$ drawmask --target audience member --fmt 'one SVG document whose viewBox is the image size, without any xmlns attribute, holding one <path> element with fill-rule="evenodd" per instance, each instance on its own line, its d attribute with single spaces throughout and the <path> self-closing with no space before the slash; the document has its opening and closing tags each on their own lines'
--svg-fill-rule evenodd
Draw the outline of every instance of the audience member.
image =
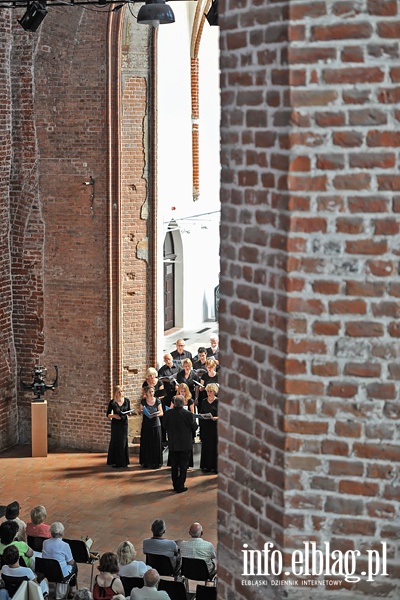
<svg viewBox="0 0 400 600">
<path fill-rule="evenodd" d="M 160 519 L 157 519 L 153 521 L 151 528 L 153 534 L 152 538 L 146 538 L 143 542 L 143 554 L 155 554 L 168 556 L 174 569 L 178 568 L 180 565 L 180 551 L 175 541 L 163 538 L 163 536 L 166 530 L 166 525 L 164 520 Z"/>
<path fill-rule="evenodd" d="M 18 524 L 18 528 L 17 540 L 27 542 L 26 535 L 26 523 L 19 518 L 20 508 L 18 501 L 14 501 L 6 506 L 5 515 L 6 520 L 10 521 L 14 521 Z"/>
<path fill-rule="evenodd" d="M 136 551 L 132 543 L 128 541 L 124 541 L 118 546 L 117 551 L 118 564 L 120 577 L 143 577 L 144 573 L 151 568 L 143 562 L 135 560 L 136 555 Z"/>
<path fill-rule="evenodd" d="M 39 584 L 36 575 L 31 568 L 19 565 L 19 551 L 17 547 L 12 544 L 4 550 L 2 559 L 4 564 L 1 570 L 1 575 L 17 578 L 22 577 L 26 577 L 27 579 L 36 583 L 40 586 L 44 596 L 48 595 L 49 591 L 48 581 L 44 577 Z"/>
<path fill-rule="evenodd" d="M 47 516 L 46 508 L 40 504 L 32 509 L 30 513 L 31 521 L 27 523 L 26 528 L 26 536 L 33 536 L 47 538 L 51 538 L 50 525 L 44 523 Z"/>
<path fill-rule="evenodd" d="M 56 560 L 59 562 L 62 572 L 65 577 L 72 573 L 77 573 L 77 567 L 72 555 L 71 549 L 68 543 L 64 542 L 62 538 L 64 533 L 64 527 L 62 523 L 58 522 L 54 522 L 50 528 L 51 538 L 47 539 L 43 542 L 42 557 Z M 70 594 L 75 593 L 76 580 L 76 576 L 70 580 Z"/>
<path fill-rule="evenodd" d="M 214 576 L 216 569 L 215 563 L 216 555 L 213 544 L 202 539 L 203 531 L 201 524 L 196 522 L 190 526 L 189 533 L 192 538 L 187 541 L 182 541 L 180 546 L 182 558 L 190 558 L 201 559 L 205 561 L 209 571 L 210 577 Z"/>
<path fill-rule="evenodd" d="M 144 575 L 144 588 L 133 588 L 130 595 L 130 600 L 171 600 L 167 592 L 162 590 L 159 591 L 157 588 L 160 578 L 158 572 L 154 569 L 149 569 Z"/>
<path fill-rule="evenodd" d="M 0 555 L 2 555 L 6 547 L 12 544 L 18 548 L 19 554 L 23 559 L 26 566 L 32 568 L 34 565 L 32 558 L 34 554 L 32 549 L 28 546 L 26 542 L 15 539 L 18 533 L 18 523 L 13 520 L 10 521 L 4 521 L 0 526 Z"/>
<path fill-rule="evenodd" d="M 88 588 L 81 588 L 76 590 L 73 600 L 93 600 L 93 596 L 91 592 Z"/>
<path fill-rule="evenodd" d="M 112 552 L 107 552 L 101 555 L 98 567 L 99 573 L 95 578 L 95 582 L 93 588 L 93 600 L 108 600 L 114 597 L 115 595 L 120 594 L 124 595 L 124 588 L 118 573 L 118 562 L 117 555 Z"/>
</svg>

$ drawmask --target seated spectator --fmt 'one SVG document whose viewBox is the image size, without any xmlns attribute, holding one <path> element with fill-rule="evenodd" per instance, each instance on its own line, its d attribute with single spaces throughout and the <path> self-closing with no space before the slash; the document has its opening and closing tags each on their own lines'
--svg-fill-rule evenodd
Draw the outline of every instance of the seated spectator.
<svg viewBox="0 0 400 600">
<path fill-rule="evenodd" d="M 76 590 L 73 600 L 93 600 L 93 597 L 91 591 L 87 588 L 81 588 Z"/>
<path fill-rule="evenodd" d="M 149 569 L 144 575 L 144 588 L 133 588 L 130 595 L 130 600 L 153 600 L 151 599 L 160 600 L 170 600 L 170 597 L 166 591 L 158 590 L 157 588 L 160 578 L 158 572 L 154 569 Z"/>
<path fill-rule="evenodd" d="M 211 577 L 215 574 L 216 568 L 215 563 L 216 553 L 213 544 L 202 539 L 203 534 L 203 530 L 200 523 L 195 522 L 190 527 L 189 532 L 191 539 L 187 541 L 182 541 L 180 546 L 182 558 L 192 558 L 204 560 L 207 564 L 210 576 Z"/>
<path fill-rule="evenodd" d="M 59 562 L 62 572 L 65 578 L 72 573 L 77 573 L 77 567 L 72 555 L 71 549 L 68 543 L 64 542 L 62 538 L 64 533 L 64 527 L 62 523 L 58 522 L 54 522 L 50 528 L 51 538 L 47 539 L 43 542 L 42 557 L 46 559 L 54 559 Z M 75 586 L 77 585 L 76 576 L 71 579 L 69 597 L 75 592 Z"/>
<path fill-rule="evenodd" d="M 136 551 L 132 543 L 128 541 L 124 541 L 117 547 L 117 554 L 119 570 L 119 577 L 143 577 L 144 573 L 151 568 L 143 562 L 135 560 L 136 555 Z"/>
<path fill-rule="evenodd" d="M 42 591 L 44 596 L 48 595 L 49 591 L 48 581 L 44 577 L 39 584 L 36 575 L 31 568 L 22 566 L 19 563 L 19 552 L 17 547 L 12 544 L 5 549 L 3 555 L 3 562 L 4 564 L 1 570 L 1 575 L 18 578 L 21 577 L 27 577 L 27 579 L 39 585 Z"/>
<path fill-rule="evenodd" d="M 166 530 L 166 526 L 164 520 L 160 519 L 156 519 L 152 524 L 151 529 L 153 534 L 153 538 L 146 538 L 143 542 L 143 554 L 149 554 L 164 555 L 169 557 L 173 568 L 176 569 L 180 564 L 180 552 L 178 546 L 175 541 L 162 538 Z"/>
<path fill-rule="evenodd" d="M 19 531 L 18 529 L 17 540 L 27 542 L 26 535 L 26 523 L 19 518 L 20 508 L 18 501 L 14 501 L 6 506 L 5 515 L 5 519 L 11 521 L 15 521 L 18 525 Z"/>
<path fill-rule="evenodd" d="M 26 528 L 26 535 L 30 536 L 47 538 L 51 538 L 50 525 L 44 523 L 47 516 L 46 508 L 40 504 L 32 509 L 30 513 L 31 521 L 27 523 Z"/>
<path fill-rule="evenodd" d="M 119 594 L 125 595 L 124 588 L 118 573 L 118 562 L 117 555 L 112 552 L 105 552 L 100 558 L 98 567 L 99 573 L 95 578 L 95 582 L 93 588 L 93 600 L 109 600 Z"/>
<path fill-rule="evenodd" d="M 32 557 L 34 556 L 33 550 L 28 546 L 26 542 L 15 539 L 19 531 L 18 524 L 14 519 L 10 521 L 4 521 L 0 526 L 0 556 L 4 553 L 5 548 L 11 545 L 11 544 L 17 547 L 19 552 L 19 556 L 23 558 L 26 567 L 34 568 L 34 562 Z"/>
</svg>

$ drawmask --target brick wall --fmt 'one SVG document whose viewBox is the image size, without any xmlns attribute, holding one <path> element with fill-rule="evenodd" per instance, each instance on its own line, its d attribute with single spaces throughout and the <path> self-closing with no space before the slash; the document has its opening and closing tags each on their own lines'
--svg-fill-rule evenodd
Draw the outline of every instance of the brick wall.
<svg viewBox="0 0 400 600">
<path fill-rule="evenodd" d="M 122 374 L 124 387 L 134 404 L 138 403 L 146 369 L 151 365 L 149 361 L 152 354 L 153 342 L 153 328 L 151 312 L 151 242 L 154 232 L 154 211 L 149 180 L 151 165 L 151 158 L 149 114 L 149 96 L 150 92 L 149 65 L 151 61 L 150 46 L 150 37 L 151 29 L 137 24 L 127 11 L 122 34 L 121 105 L 121 279 L 121 288 L 123 368 Z"/>
<path fill-rule="evenodd" d="M 12 323 L 12 291 L 10 242 L 9 225 L 10 199 L 9 180 L 11 172 L 12 159 L 11 150 L 12 118 L 10 56 L 12 35 L 10 18 L 6 16 L 0 23 L 0 34 L 2 41 L 0 48 L 0 67 L 2 86 L 2 101 L 3 105 L 0 115 L 0 152 L 2 169 L 0 175 L 0 225 L 1 229 L 0 240 L 0 285 L 1 289 L 0 302 L 0 352 L 1 356 L 0 367 L 0 449 L 4 448 L 15 443 L 17 436 L 17 420 L 13 417 L 16 413 L 16 362 Z"/>
<path fill-rule="evenodd" d="M 322 592 L 286 587 L 242 587 L 242 543 L 258 549 L 270 538 L 287 556 L 309 539 L 321 546 L 326 540 L 341 551 L 380 548 L 380 541 L 388 542 L 389 577 L 372 582 L 345 583 L 340 598 L 398 597 L 400 587 L 395 523 L 399 516 L 398 469 L 399 370 L 398 319 L 400 309 L 398 281 L 399 211 L 397 162 L 399 141 L 398 88 L 398 5 L 394 2 L 368 2 L 266 3 L 224 0 L 221 9 L 222 162 L 221 289 L 220 321 L 222 354 L 235 356 L 224 363 L 223 381 L 225 406 L 221 412 L 221 468 L 219 497 L 221 584 L 221 598 L 305 598 Z M 337 591 L 322 587 L 324 598 L 337 598 Z"/>
<path fill-rule="evenodd" d="M 120 31 L 117 26 L 117 44 L 111 44 L 107 29 L 112 28 L 113 15 L 95 13 L 78 8 L 52 7 L 37 33 L 24 32 L 18 24 L 11 28 L 6 11 L 2 12 L 0 26 L 3 33 L 2 56 L 4 108 L 1 114 L 2 151 L 4 160 L 0 182 L 3 237 L 0 273 L 2 290 L 1 370 L 2 394 L 0 447 L 5 448 L 17 442 L 27 443 L 30 439 L 30 402 L 33 394 L 17 388 L 16 373 L 22 367 L 24 380 L 31 381 L 31 368 L 39 363 L 48 368 L 47 383 L 53 380 L 53 364 L 60 369 L 59 389 L 45 394 L 49 407 L 49 446 L 98 450 L 106 449 L 109 441 L 109 424 L 104 415 L 113 385 L 120 382 L 123 363 L 138 368 L 136 361 L 140 355 L 140 382 L 129 380 L 128 393 L 135 397 L 148 359 L 148 316 L 141 304 L 142 296 L 148 304 L 147 264 L 135 245 L 134 254 L 127 248 L 128 232 L 140 231 L 139 242 L 146 238 L 147 222 L 139 210 L 147 198 L 145 155 L 147 124 L 147 91 L 142 81 L 132 79 L 133 98 L 125 103 L 131 113 L 125 131 L 122 162 L 115 167 L 113 160 L 120 143 L 119 120 L 114 128 L 117 134 L 110 138 L 110 106 L 121 95 Z M 135 328 L 135 356 L 127 356 L 128 346 L 122 348 L 122 326 Z M 148 52 L 147 27 L 136 41 L 136 54 L 132 52 L 139 65 Z M 127 300 L 123 312 L 113 310 L 112 301 L 123 282 Z M 134 285 L 139 301 L 125 287 L 131 273 L 137 268 L 142 270 Z M 110 186 L 112 168 L 114 173 L 123 172 L 123 188 Z M 139 188 L 135 215 L 131 209 L 132 191 L 136 184 Z M 85 185 L 91 175 L 95 181 L 95 186 Z M 119 272 L 118 264 L 124 264 L 125 277 Z M 121 214 L 126 221 L 125 230 L 121 229 Z M 148 73 L 147 59 L 141 68 Z M 10 230 L 10 255 L 7 235 Z"/>
</svg>

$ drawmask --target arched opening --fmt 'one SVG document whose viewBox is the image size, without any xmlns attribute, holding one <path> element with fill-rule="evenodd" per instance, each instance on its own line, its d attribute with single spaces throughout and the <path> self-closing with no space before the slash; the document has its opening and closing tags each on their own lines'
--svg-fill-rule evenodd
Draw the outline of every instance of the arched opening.
<svg viewBox="0 0 400 600">
<path fill-rule="evenodd" d="M 174 246 L 173 236 L 171 232 L 167 232 L 164 242 L 163 254 L 164 274 L 164 332 L 175 327 L 175 262 L 176 256 Z"/>
</svg>

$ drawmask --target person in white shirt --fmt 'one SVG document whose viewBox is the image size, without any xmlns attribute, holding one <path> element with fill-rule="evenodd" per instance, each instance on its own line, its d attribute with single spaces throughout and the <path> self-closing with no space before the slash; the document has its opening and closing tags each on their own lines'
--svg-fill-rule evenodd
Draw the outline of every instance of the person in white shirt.
<svg viewBox="0 0 400 600">
<path fill-rule="evenodd" d="M 62 539 L 64 532 L 64 527 L 62 523 L 58 522 L 55 522 L 50 526 L 51 538 L 44 540 L 42 551 L 42 557 L 57 560 L 60 564 L 60 565 L 64 578 L 73 572 L 77 574 L 77 567 L 72 555 L 70 546 L 65 542 Z M 76 584 L 76 576 L 70 580 L 70 592 L 71 594 L 75 592 Z"/>
<path fill-rule="evenodd" d="M 123 541 L 118 547 L 116 553 L 118 558 L 119 576 L 122 577 L 143 577 L 144 575 L 151 567 L 147 565 L 142 561 L 134 560 L 137 553 L 132 543 L 128 541 Z"/>
<path fill-rule="evenodd" d="M 171 600 L 170 597 L 166 591 L 158 590 L 157 588 L 159 581 L 160 577 L 158 573 L 155 569 L 149 569 L 144 575 L 144 588 L 133 588 L 130 595 L 130 600 Z"/>
<path fill-rule="evenodd" d="M 216 554 L 213 544 L 202 539 L 203 533 L 203 529 L 200 523 L 195 522 L 190 527 L 189 532 L 191 539 L 187 541 L 182 541 L 180 545 L 181 553 L 181 558 L 192 558 L 205 560 L 211 578 L 215 574 L 216 568 L 215 562 Z"/>
<path fill-rule="evenodd" d="M 19 549 L 14 545 L 9 545 L 4 551 L 2 557 L 4 564 L 1 570 L 1 575 L 7 576 L 13 578 L 25 577 L 29 580 L 39 585 L 45 597 L 49 592 L 49 588 L 47 580 L 44 577 L 39 583 L 35 574 L 31 568 L 19 565 Z"/>
<path fill-rule="evenodd" d="M 20 504 L 16 501 L 14 501 L 6 506 L 5 515 L 5 519 L 9 521 L 15 521 L 18 525 L 19 531 L 18 529 L 17 540 L 27 542 L 26 529 L 26 523 L 19 518 L 20 508 Z"/>
</svg>

